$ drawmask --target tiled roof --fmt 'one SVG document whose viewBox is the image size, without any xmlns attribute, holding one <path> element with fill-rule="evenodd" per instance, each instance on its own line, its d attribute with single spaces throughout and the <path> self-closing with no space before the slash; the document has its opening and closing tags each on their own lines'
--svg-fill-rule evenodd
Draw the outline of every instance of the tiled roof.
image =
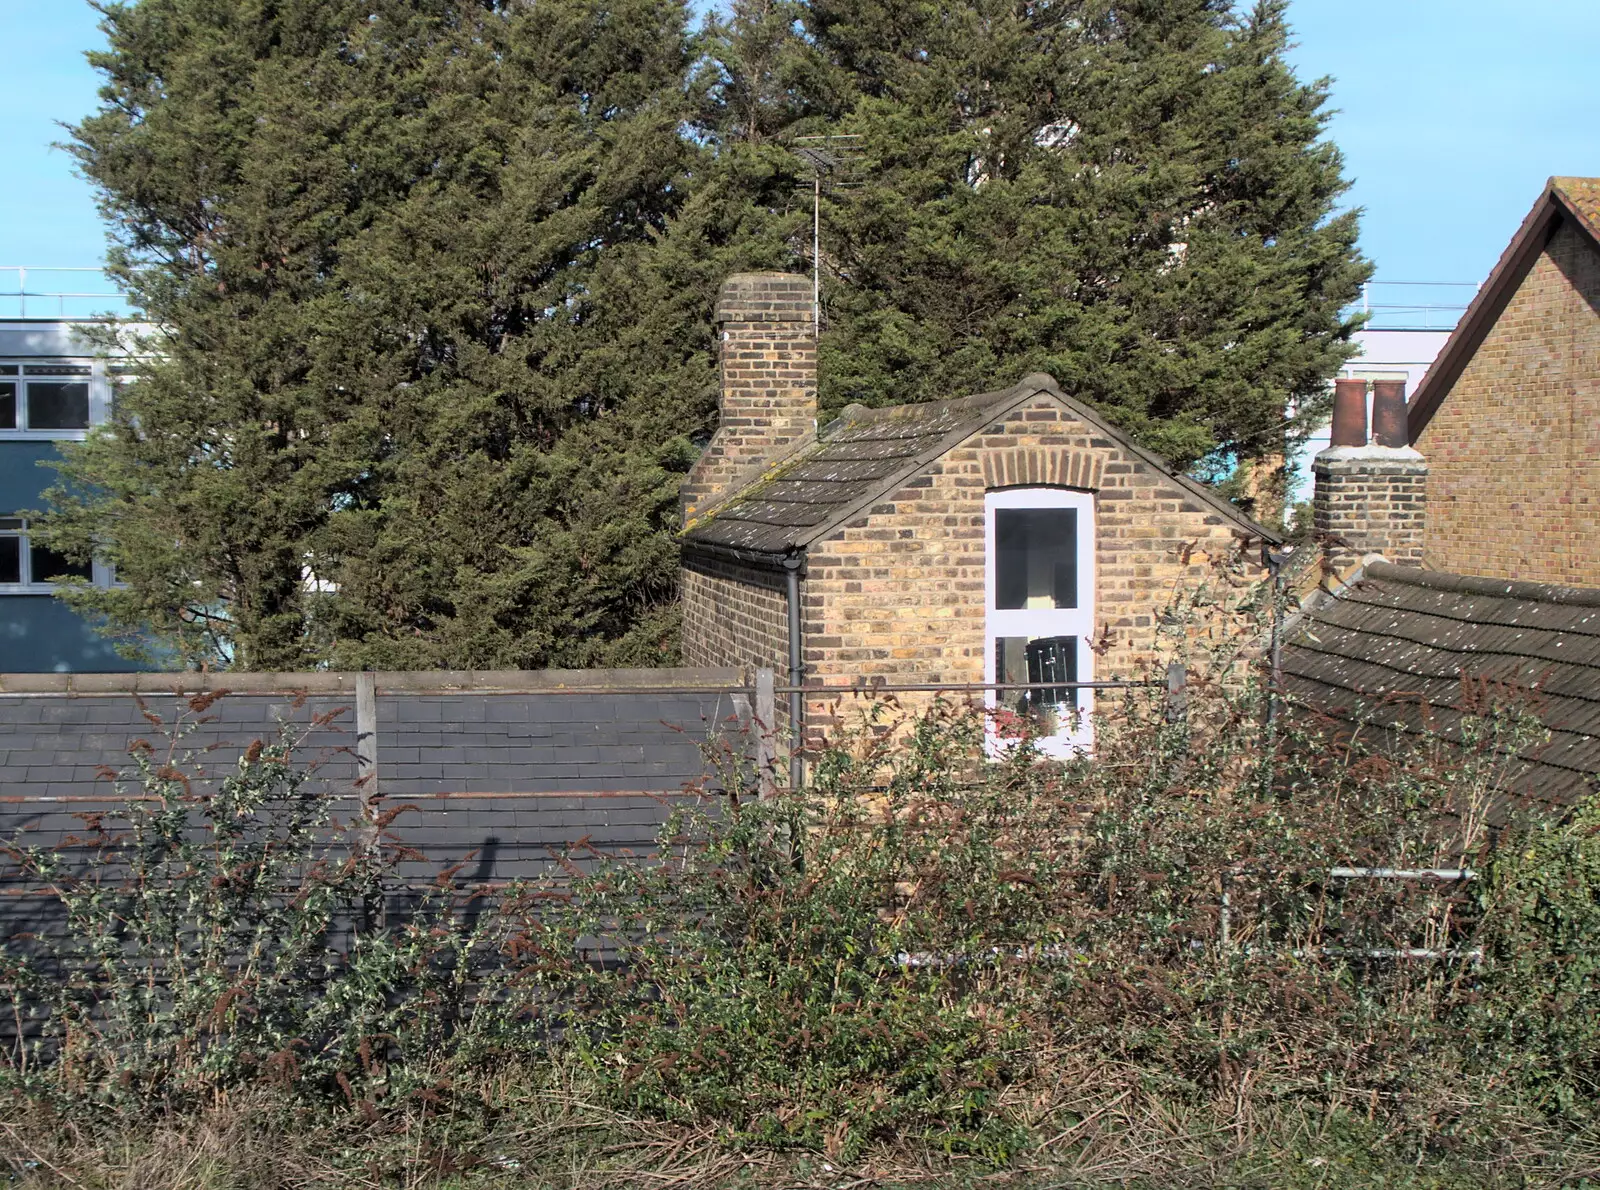
<svg viewBox="0 0 1600 1190">
<path fill-rule="evenodd" d="M 1482 683 L 1525 703 L 1551 733 L 1549 741 L 1521 753 L 1516 792 L 1554 803 L 1570 803 L 1600 783 L 1600 591 L 1461 577 L 1374 562 L 1355 583 L 1305 615 L 1284 649 L 1282 663 L 1286 693 L 1336 717 L 1416 733 L 1427 723 L 1447 737 L 1459 728 L 1466 706 L 1481 695 Z"/>
<path fill-rule="evenodd" d="M 683 536 L 688 543 L 774 556 L 807 547 L 900 486 L 953 447 L 1016 406 L 1045 393 L 1069 408 L 1073 414 L 1115 443 L 1173 478 L 1179 485 L 1253 535 L 1277 540 L 1210 489 L 1170 470 L 1162 460 L 1144 450 L 1088 408 L 1064 395 L 1049 375 L 1033 374 L 1009 389 L 943 401 L 870 409 L 852 405 L 814 440 L 805 443 L 771 470 L 689 523 Z"/>
<path fill-rule="evenodd" d="M 384 691 L 378 700 L 378 745 L 385 805 L 401 812 L 390 830 L 412 852 L 401 873 L 420 887 L 448 866 L 462 864 L 461 880 L 494 883 L 544 878 L 565 849 L 584 844 L 598 852 L 647 854 L 683 791 L 717 778 L 708 757 L 719 748 L 743 749 L 748 739 L 737 718 L 741 678 L 726 670 L 712 680 L 728 688 L 672 691 L 669 678 L 656 687 L 489 694 L 441 689 L 437 679 L 469 679 L 478 675 L 421 675 L 433 689 Z M 288 679 L 273 693 L 237 691 L 215 702 L 201 718 L 182 700 L 153 692 L 192 675 L 92 675 L 98 686 L 127 689 L 125 695 L 0 694 L 0 840 L 51 849 L 75 871 L 94 863 L 98 848 L 82 817 L 123 805 L 123 797 L 102 773 L 131 768 L 129 742 L 142 737 L 167 750 L 145 712 L 190 726 L 179 751 L 193 751 L 200 787 L 226 779 L 252 739 L 273 738 L 283 720 L 306 730 L 298 750 L 310 776 L 332 797 L 339 818 L 353 810 L 355 727 L 349 694 L 312 693 L 297 712 L 293 682 L 337 675 L 218 675 L 225 681 Z M 41 928 L 37 898 L 28 896 L 15 864 L 0 861 L 0 938 Z"/>
<path fill-rule="evenodd" d="M 1554 177 L 1549 184 L 1565 201 L 1570 210 L 1587 224 L 1591 235 L 1600 240 L 1600 178 L 1580 177 Z"/>
</svg>

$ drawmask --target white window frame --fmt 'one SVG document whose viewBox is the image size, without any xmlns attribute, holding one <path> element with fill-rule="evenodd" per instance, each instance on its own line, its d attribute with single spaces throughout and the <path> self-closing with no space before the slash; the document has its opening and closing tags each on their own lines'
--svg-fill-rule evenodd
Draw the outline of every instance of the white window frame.
<svg viewBox="0 0 1600 1190">
<path fill-rule="evenodd" d="M 27 388 L 30 383 L 88 382 L 88 428 L 102 424 L 109 419 L 111 388 L 103 361 L 78 357 L 18 357 L 0 359 L 0 366 L 16 369 L 16 375 L 0 375 L 0 383 L 16 384 L 18 428 L 0 428 L 0 441 L 80 441 L 86 438 L 89 429 L 27 429 Z M 60 373 L 48 374 L 42 369 L 53 368 L 89 368 L 88 374 L 68 375 Z M 29 368 L 39 371 L 30 376 Z"/>
<path fill-rule="evenodd" d="M 33 581 L 31 577 L 31 560 L 30 537 L 26 520 L 13 514 L 0 515 L 0 537 L 19 540 L 21 583 L 0 582 L 0 595 L 54 595 L 60 588 L 60 583 L 45 581 Z M 110 566 L 96 559 L 93 563 L 91 582 L 98 587 L 109 587 L 114 585 L 114 573 Z M 21 528 L 12 528 L 4 522 L 21 521 Z"/>
<path fill-rule="evenodd" d="M 1093 493 L 1059 488 L 1030 487 L 993 490 L 985 494 L 985 540 L 986 544 L 984 673 L 986 684 L 996 684 L 996 641 L 1003 637 L 1073 636 L 1077 639 L 1077 681 L 1094 681 L 1093 638 L 1096 588 L 1095 555 L 1096 531 Z M 1077 609 L 997 609 L 996 604 L 997 580 L 996 511 L 1000 509 L 1070 509 L 1077 512 Z M 1093 746 L 1094 690 L 1080 687 L 1077 691 L 1077 712 L 1058 734 L 1038 739 L 1038 746 L 1045 755 L 1068 757 L 1086 752 Z M 1001 752 L 1007 745 L 991 730 L 990 752 Z M 989 690 L 985 704 L 993 709 L 1000 704 L 999 692 Z"/>
</svg>

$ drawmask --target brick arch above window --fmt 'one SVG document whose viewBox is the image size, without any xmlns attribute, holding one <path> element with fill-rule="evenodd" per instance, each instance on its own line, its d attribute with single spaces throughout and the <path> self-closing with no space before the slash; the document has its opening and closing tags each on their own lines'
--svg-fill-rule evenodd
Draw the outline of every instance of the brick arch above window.
<svg viewBox="0 0 1600 1190">
<path fill-rule="evenodd" d="M 1035 447 L 982 452 L 981 461 L 986 490 L 1024 486 L 1054 486 L 1093 491 L 1101 487 L 1104 458 L 1100 453 L 1081 449 L 1056 449 Z"/>
</svg>

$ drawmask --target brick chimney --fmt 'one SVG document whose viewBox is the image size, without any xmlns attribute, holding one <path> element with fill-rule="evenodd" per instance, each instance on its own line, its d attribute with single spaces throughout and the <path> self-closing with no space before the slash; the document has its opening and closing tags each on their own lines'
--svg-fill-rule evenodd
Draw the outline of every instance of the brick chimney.
<svg viewBox="0 0 1600 1190">
<path fill-rule="evenodd" d="M 721 383 L 718 426 L 713 438 L 686 478 L 681 497 L 685 521 L 714 503 L 720 495 L 755 477 L 795 441 L 814 430 L 817 416 L 816 345 L 812 282 L 807 276 L 770 272 L 737 274 L 723 282 L 714 316 L 719 329 Z"/>
<path fill-rule="evenodd" d="M 1337 575 L 1347 575 L 1367 554 L 1378 554 L 1394 564 L 1414 566 L 1422 565 L 1426 502 L 1427 463 L 1408 442 L 1404 381 L 1373 382 L 1373 443 L 1367 440 L 1366 380 L 1340 379 L 1336 381 L 1333 424 L 1329 447 L 1313 458 L 1315 485 L 1313 501 L 1314 527 L 1323 544 L 1325 568 Z"/>
</svg>

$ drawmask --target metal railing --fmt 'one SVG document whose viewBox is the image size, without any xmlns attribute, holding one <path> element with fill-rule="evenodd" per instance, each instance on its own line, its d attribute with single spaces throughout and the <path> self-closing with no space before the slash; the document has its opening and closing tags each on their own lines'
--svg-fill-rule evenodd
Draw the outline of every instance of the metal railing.
<svg viewBox="0 0 1600 1190">
<path fill-rule="evenodd" d="M 95 267 L 33 266 L 0 266 L 0 317 L 33 318 L 57 318 L 128 317 L 131 313 L 126 297 L 113 286 L 103 269 Z M 86 275 L 97 277 L 105 284 L 100 288 L 90 288 L 80 280 Z M 47 282 L 59 274 L 67 275 L 67 280 L 52 285 Z M 41 277 L 47 284 L 40 286 Z"/>
<path fill-rule="evenodd" d="M 1478 283 L 1391 280 L 1376 279 L 1363 284 L 1361 299 L 1356 309 L 1369 316 L 1367 330 L 1453 330 L 1479 287 Z"/>
</svg>

